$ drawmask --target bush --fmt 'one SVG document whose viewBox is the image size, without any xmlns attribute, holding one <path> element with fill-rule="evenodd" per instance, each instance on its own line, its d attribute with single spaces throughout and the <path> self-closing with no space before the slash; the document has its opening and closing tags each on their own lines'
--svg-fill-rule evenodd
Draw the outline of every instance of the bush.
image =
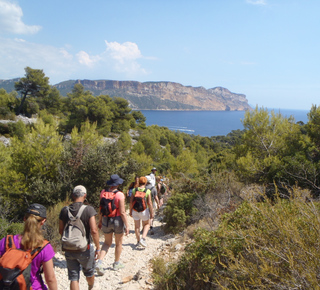
<svg viewBox="0 0 320 290">
<path fill-rule="evenodd" d="M 175 267 L 169 266 L 169 274 L 158 281 L 158 289 L 318 289 L 320 281 L 318 274 L 320 270 L 320 246 L 319 241 L 320 222 L 319 218 L 320 210 L 320 205 L 312 202 L 306 202 L 305 194 L 298 189 L 294 189 L 295 197 L 285 200 L 278 198 L 271 202 L 266 197 L 264 202 L 248 201 L 244 202 L 235 212 L 225 215 L 217 231 L 211 231 L 200 229 L 195 233 L 195 241 L 188 246 L 184 254 Z M 170 268 L 175 270 L 170 272 Z"/>
<path fill-rule="evenodd" d="M 0 236 L 1 238 L 7 235 L 12 235 L 21 234 L 23 231 L 24 224 L 22 223 L 16 222 L 12 223 L 7 220 L 2 218 L 1 220 L 0 218 Z"/>
<path fill-rule="evenodd" d="M 196 210 L 194 206 L 193 207 L 193 202 L 197 196 L 196 194 L 192 193 L 174 193 L 168 201 L 166 206 L 164 210 L 164 214 L 165 216 L 164 220 L 166 223 L 164 229 L 166 233 L 177 233 L 185 228 L 189 224 L 192 215 Z"/>
<path fill-rule="evenodd" d="M 60 240 L 59 227 L 59 216 L 60 212 L 63 207 L 68 205 L 72 203 L 67 200 L 66 201 L 57 203 L 57 204 L 47 209 L 47 219 L 43 228 L 44 230 L 44 235 L 47 240 L 49 240 L 55 251 L 57 251 L 61 250 Z"/>
</svg>

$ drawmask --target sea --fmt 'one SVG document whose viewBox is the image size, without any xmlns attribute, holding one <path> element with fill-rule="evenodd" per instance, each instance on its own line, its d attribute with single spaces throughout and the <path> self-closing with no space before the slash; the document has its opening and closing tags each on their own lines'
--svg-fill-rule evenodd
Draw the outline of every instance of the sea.
<svg viewBox="0 0 320 290">
<path fill-rule="evenodd" d="M 185 133 L 207 137 L 223 135 L 225 136 L 233 130 L 244 129 L 241 120 L 243 120 L 245 115 L 245 111 L 174 111 L 152 110 L 142 110 L 142 112 L 146 118 L 146 126 L 155 125 L 167 127 L 171 130 L 183 132 Z M 282 116 L 287 117 L 293 116 L 296 122 L 301 121 L 306 124 L 308 121 L 307 115 L 310 111 L 306 110 L 272 109 L 268 109 L 270 113 L 272 110 L 276 113 L 281 113 Z"/>
</svg>

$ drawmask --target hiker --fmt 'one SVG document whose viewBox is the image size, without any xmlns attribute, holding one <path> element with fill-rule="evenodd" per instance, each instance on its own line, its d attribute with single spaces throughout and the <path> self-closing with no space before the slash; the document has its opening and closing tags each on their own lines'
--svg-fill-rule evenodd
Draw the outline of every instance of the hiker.
<svg viewBox="0 0 320 290">
<path fill-rule="evenodd" d="M 94 274 L 95 268 L 95 259 L 99 257 L 100 253 L 99 232 L 96 223 L 95 217 L 97 214 L 96 210 L 91 205 L 83 205 L 84 202 L 87 196 L 87 191 L 85 187 L 81 185 L 79 185 L 74 188 L 72 195 L 73 203 L 69 206 L 63 208 L 60 213 L 59 218 L 59 232 L 62 237 L 62 249 L 67 248 L 65 251 L 65 257 L 67 262 L 68 276 L 70 283 L 70 290 L 78 290 L 79 288 L 80 269 L 82 268 L 83 274 L 85 275 L 88 285 L 88 289 L 98 289 L 97 284 L 95 287 L 95 278 Z M 84 240 L 85 246 L 80 248 L 74 242 L 64 243 L 64 240 L 68 240 L 68 238 L 73 236 L 66 233 L 67 228 L 66 225 L 70 225 L 71 220 L 77 219 L 77 216 L 79 218 L 81 223 L 84 227 L 86 235 L 85 235 Z M 95 246 L 95 250 L 92 242 L 92 240 Z M 74 230 L 70 228 L 69 231 Z"/>
<path fill-rule="evenodd" d="M 99 222 L 98 227 L 103 231 L 105 239 L 104 244 L 103 242 L 101 253 L 96 265 L 96 268 L 98 275 L 103 275 L 105 271 L 102 264 L 102 260 L 103 260 L 112 244 L 114 233 L 115 239 L 115 258 L 112 269 L 116 271 L 125 267 L 120 261 L 120 257 L 122 250 L 123 234 L 129 235 L 129 227 L 126 215 L 125 208 L 125 197 L 123 193 L 117 189 L 124 181 L 117 174 L 113 174 L 110 178 L 106 183 L 109 188 L 106 190 L 102 190 L 100 197 L 100 207 Z M 107 215 L 109 212 L 104 209 L 104 204 L 114 205 L 112 212 L 114 212 Z M 110 201 L 111 197 L 114 200 Z"/>
<path fill-rule="evenodd" d="M 159 205 L 159 201 L 156 187 L 151 185 L 151 177 L 148 175 L 146 176 L 147 180 L 146 189 L 148 189 L 151 191 L 152 207 L 153 205 L 154 215 L 155 215 L 156 210 L 160 208 Z M 153 227 L 153 222 L 154 218 L 150 219 L 150 234 L 152 235 L 154 234 Z"/>
<path fill-rule="evenodd" d="M 158 194 L 159 204 L 159 208 L 163 205 L 164 201 L 164 196 L 167 195 L 167 188 L 165 184 L 163 182 L 163 178 L 162 180 L 161 176 L 157 176 L 156 179 L 157 184 L 156 186 Z"/>
<path fill-rule="evenodd" d="M 131 196 L 132 195 L 132 191 L 133 189 L 138 187 L 139 185 L 139 176 L 136 176 L 134 181 L 129 185 L 127 192 L 127 199 L 129 204 Z"/>
<path fill-rule="evenodd" d="M 151 185 L 154 186 L 156 185 L 156 173 L 157 169 L 154 167 L 153 167 L 150 174 L 149 175 L 151 178 Z"/>
<path fill-rule="evenodd" d="M 135 227 L 135 233 L 137 240 L 137 246 L 147 247 L 146 241 L 146 237 L 150 227 L 150 219 L 153 219 L 154 216 L 151 195 L 151 191 L 145 188 L 147 182 L 147 178 L 143 176 L 139 178 L 139 187 L 134 189 L 133 190 L 130 202 L 130 216 L 134 219 Z M 140 219 L 142 222 L 142 227 L 143 227 L 141 240 L 140 237 Z M 139 201 L 138 196 L 139 195 L 141 203 L 140 205 Z"/>
<path fill-rule="evenodd" d="M 12 260 L 16 257 L 7 255 L 10 252 L 6 252 L 6 238 L 13 242 L 12 246 L 18 249 L 21 254 L 21 250 L 30 251 L 32 256 L 33 251 L 35 256 L 32 260 L 30 274 L 30 282 L 33 290 L 47 289 L 47 288 L 42 279 L 41 274 L 41 269 L 43 269 L 45 280 L 50 290 L 57 290 L 57 281 L 55 275 L 52 258 L 54 257 L 55 253 L 50 243 L 44 239 L 41 229 L 46 220 L 46 208 L 42 205 L 34 203 L 29 206 L 24 217 L 24 229 L 22 234 L 18 235 L 4 237 L 0 242 L 0 247 L 1 267 L 7 268 L 7 274 L 9 271 L 5 264 L 6 263 L 5 258 L 10 259 L 9 261 L 12 265 Z M 1 290 L 3 286 L 1 278 L 0 285 Z M 24 258 L 22 258 L 17 261 L 21 263 Z M 29 282 L 25 276 L 26 285 Z M 1 271 L 3 276 L 5 273 Z M 14 253 L 12 249 L 12 253 Z"/>
</svg>

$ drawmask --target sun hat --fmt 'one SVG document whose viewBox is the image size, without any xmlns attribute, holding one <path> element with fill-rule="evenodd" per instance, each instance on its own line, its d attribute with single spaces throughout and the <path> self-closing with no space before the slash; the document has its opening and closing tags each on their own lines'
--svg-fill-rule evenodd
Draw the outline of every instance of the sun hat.
<svg viewBox="0 0 320 290">
<path fill-rule="evenodd" d="M 113 174 L 112 176 L 111 174 L 110 180 L 109 180 L 105 183 L 110 186 L 116 186 L 122 184 L 124 180 L 117 175 L 118 174 Z"/>
<path fill-rule="evenodd" d="M 33 204 L 31 204 L 28 208 L 26 212 L 28 214 L 32 214 L 36 216 L 43 217 L 41 218 L 46 218 L 46 209 L 43 205 L 35 203 Z"/>
<path fill-rule="evenodd" d="M 157 170 L 154 166 L 151 171 L 157 171 Z"/>
</svg>

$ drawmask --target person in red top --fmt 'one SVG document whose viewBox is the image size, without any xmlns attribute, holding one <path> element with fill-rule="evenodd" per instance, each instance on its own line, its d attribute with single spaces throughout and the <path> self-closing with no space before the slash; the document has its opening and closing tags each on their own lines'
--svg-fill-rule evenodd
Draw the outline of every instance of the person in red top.
<svg viewBox="0 0 320 290">
<path fill-rule="evenodd" d="M 112 244 L 113 238 L 113 232 L 115 236 L 115 260 L 113 264 L 113 270 L 119 270 L 125 266 L 120 262 L 120 257 L 122 249 L 123 234 L 129 235 L 129 228 L 125 210 L 125 197 L 123 193 L 117 189 L 124 181 L 117 174 L 113 174 L 107 182 L 107 186 L 109 187 L 107 191 L 116 193 L 115 194 L 114 202 L 117 209 L 115 217 L 107 217 L 102 215 L 101 210 L 99 216 L 99 222 L 98 227 L 103 231 L 105 238 L 101 251 L 99 258 L 96 264 L 96 268 L 98 275 L 103 275 L 105 272 L 102 262 L 108 251 L 108 250 Z M 100 199 L 102 197 L 104 190 L 101 192 Z"/>
</svg>

